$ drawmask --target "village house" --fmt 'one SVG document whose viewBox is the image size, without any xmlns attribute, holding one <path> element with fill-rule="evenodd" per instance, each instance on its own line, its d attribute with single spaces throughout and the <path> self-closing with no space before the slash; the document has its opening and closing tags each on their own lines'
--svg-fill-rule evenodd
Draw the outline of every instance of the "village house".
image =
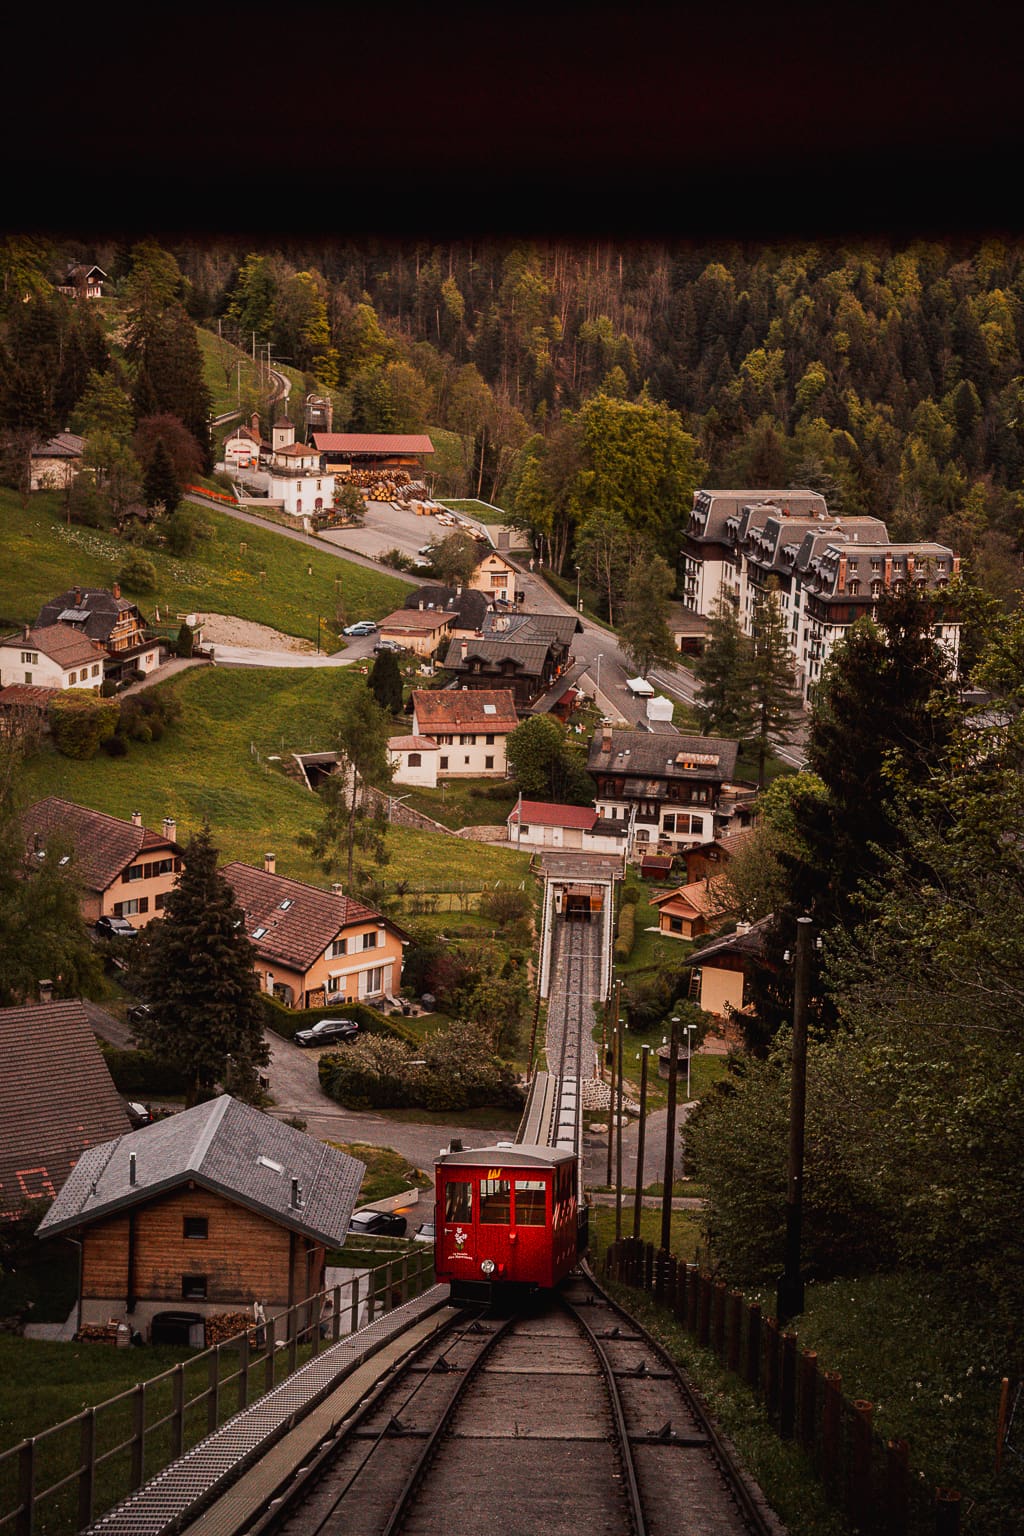
<svg viewBox="0 0 1024 1536">
<path fill-rule="evenodd" d="M 432 658 L 450 633 L 456 616 L 453 612 L 436 609 L 402 608 L 381 619 L 379 626 L 379 641 L 384 641 L 427 659 Z"/>
<path fill-rule="evenodd" d="M 280 503 L 284 511 L 293 516 L 307 515 L 333 507 L 335 479 L 333 472 L 324 471 L 321 464 L 321 455 L 314 447 L 296 442 L 294 424 L 284 417 L 273 425 L 271 451 L 265 466 L 269 478 L 268 499 Z"/>
<path fill-rule="evenodd" d="M 320 1292 L 325 1286 L 326 1249 L 343 1245 L 365 1167 L 361 1162 L 227 1095 L 89 1148 L 82 1154 L 38 1230 L 39 1239 L 70 1235 L 81 1245 L 78 1327 L 115 1321 L 153 1342 L 168 1338 L 167 1327 L 181 1327 L 183 1313 L 197 1325 L 212 1314 L 252 1309 L 259 1301 L 268 1319 Z"/>
<path fill-rule="evenodd" d="M 665 936 L 692 939 L 699 937 L 723 923 L 727 915 L 723 912 L 715 881 L 700 880 L 650 898 L 651 904 L 659 910 L 659 932 Z"/>
<path fill-rule="evenodd" d="M 692 844 L 708 842 L 715 834 L 715 813 L 724 785 L 733 776 L 739 742 L 711 737 L 667 736 L 638 729 L 616 730 L 604 722 L 591 741 L 587 766 L 598 787 L 595 802 L 601 816 L 628 823 L 629 856 L 636 859 L 647 853 L 673 854 Z"/>
<path fill-rule="evenodd" d="M 428 737 L 413 734 L 390 737 L 387 744 L 389 762 L 393 766 L 392 784 L 435 788 L 438 782 L 438 766 L 441 750 L 437 742 Z"/>
<path fill-rule="evenodd" d="M 433 740 L 439 748 L 438 777 L 504 777 L 507 771 L 506 744 L 508 734 L 518 726 L 518 718 L 512 694 L 507 690 L 413 690 L 413 734 Z"/>
<path fill-rule="evenodd" d="M 691 972 L 690 995 L 702 1009 L 722 1019 L 728 1019 L 732 1011 L 741 1011 L 747 1002 L 747 981 L 752 967 L 763 956 L 766 931 L 773 918 L 768 916 L 754 923 L 739 922 L 733 933 L 712 941 L 682 962 Z"/>
<path fill-rule="evenodd" d="M 271 445 L 264 443 L 260 433 L 258 413 L 254 412 L 250 419 L 250 426 L 238 426 L 224 442 L 224 463 L 227 470 L 258 469 L 261 461 L 261 452 L 265 450 L 269 456 Z"/>
<path fill-rule="evenodd" d="M 407 610 L 435 611 L 452 615 L 452 621 L 445 634 L 456 638 L 481 635 L 488 608 L 487 600 L 483 593 L 466 587 L 452 587 L 427 583 L 415 590 L 406 600 L 404 606 Z"/>
<path fill-rule="evenodd" d="M 47 984 L 40 988 L 48 999 L 37 1004 L 0 1009 L 0 1221 L 18 1216 L 27 1203 L 53 1200 L 85 1150 L 131 1130 L 125 1105 L 117 1092 L 80 999 L 50 1000 Z"/>
<path fill-rule="evenodd" d="M 31 804 L 21 816 L 29 861 L 46 857 L 50 845 L 59 845 L 61 858 L 72 857 L 79 888 L 83 920 L 93 924 L 101 916 L 125 917 L 136 929 L 144 926 L 162 911 L 183 867 L 182 850 L 176 840 L 176 822 L 167 816 L 160 835 L 143 826 L 140 813 L 134 811 L 129 822 L 52 796 Z"/>
<path fill-rule="evenodd" d="M 693 845 L 683 850 L 681 856 L 685 866 L 688 883 L 719 877 L 732 858 L 752 844 L 755 833 L 754 827 L 743 827 L 735 831 L 721 833 L 706 843 Z"/>
<path fill-rule="evenodd" d="M 81 468 L 85 446 L 85 437 L 64 430 L 44 443 L 33 447 L 30 452 L 30 491 L 65 489 L 76 476 Z"/>
<path fill-rule="evenodd" d="M 6 636 L 0 642 L 0 688 L 15 684 L 55 690 L 75 689 L 99 690 L 104 680 L 104 664 L 109 658 L 103 645 L 69 624 L 58 623 L 34 627 L 26 626 L 18 633 Z"/>
<path fill-rule="evenodd" d="M 102 647 L 107 653 L 103 678 L 117 683 L 152 674 L 160 664 L 160 642 L 149 634 L 146 623 L 136 605 L 121 595 L 119 584 L 115 582 L 112 589 L 86 589 L 79 587 L 69 589 L 43 606 L 34 627 L 39 629 L 57 624 L 69 626 Z"/>
<path fill-rule="evenodd" d="M 520 798 L 507 817 L 508 841 L 517 848 L 536 850 L 554 849 L 624 856 L 627 842 L 625 823 L 603 819 L 594 808 L 532 801 Z"/>
<path fill-rule="evenodd" d="M 345 896 L 337 883 L 330 891 L 277 875 L 275 855 L 266 854 L 263 869 L 235 861 L 221 869 L 245 915 L 245 930 L 257 953 L 256 972 L 263 990 L 288 1007 L 307 1008 L 358 1001 L 372 1004 L 392 999 L 401 987 L 402 950 L 410 940 L 401 928 L 376 910 Z"/>
<path fill-rule="evenodd" d="M 535 702 L 551 690 L 572 663 L 571 648 L 573 637 L 582 628 L 574 615 L 522 613 L 488 613 L 481 635 L 451 641 L 442 663 L 444 670 L 452 674 L 460 688 L 483 689 L 507 688 L 512 691 L 518 714 L 527 714 Z"/>
<path fill-rule="evenodd" d="M 98 265 L 79 263 L 70 265 L 66 270 L 62 280 L 57 286 L 59 293 L 72 298 L 98 299 L 102 297 L 102 288 L 107 275 Z"/>
<path fill-rule="evenodd" d="M 470 587 L 485 594 L 489 602 L 515 602 L 516 572 L 506 557 L 492 549 L 481 555 L 468 581 Z"/>
</svg>

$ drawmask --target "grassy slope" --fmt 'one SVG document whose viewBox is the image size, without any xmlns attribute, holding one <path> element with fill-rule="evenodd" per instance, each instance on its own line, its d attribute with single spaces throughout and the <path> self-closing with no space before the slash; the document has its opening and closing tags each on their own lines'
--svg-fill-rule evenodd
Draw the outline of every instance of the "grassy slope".
<svg viewBox="0 0 1024 1536">
<path fill-rule="evenodd" d="M 221 612 L 270 625 L 284 632 L 316 641 L 318 615 L 332 622 L 340 595 L 350 611 L 378 619 L 400 604 L 408 593 L 408 584 L 397 577 L 352 564 L 293 541 L 269 529 L 242 524 L 216 511 L 204 510 L 202 518 L 214 528 L 214 537 L 189 557 L 180 559 L 160 551 L 144 551 L 157 569 L 157 588 L 153 594 L 125 593 L 138 601 L 144 613 Z M 0 565 L 0 619 L 12 623 L 33 622 L 43 602 L 74 584 L 110 586 L 131 550 L 111 533 L 63 524 L 57 495 L 39 493 L 23 508 L 16 493 L 0 488 L 0 525 L 3 529 L 4 560 Z"/>
<path fill-rule="evenodd" d="M 138 808 L 145 824 L 158 827 L 164 815 L 174 815 L 181 838 L 208 817 L 223 858 L 259 863 L 265 851 L 274 850 L 282 874 L 324 885 L 327 879 L 295 841 L 298 832 L 316 826 L 320 809 L 318 800 L 276 764 L 258 761 L 249 748 L 254 742 L 261 756 L 330 747 L 332 721 L 340 697 L 351 676 L 346 670 L 197 668 L 157 685 L 174 690 L 184 703 L 183 719 L 158 743 L 133 746 L 126 758 L 110 759 L 101 754 L 90 762 L 72 761 L 45 747 L 26 767 L 23 786 L 28 800 L 52 794 L 125 818 Z M 392 861 L 383 872 L 387 881 L 402 878 L 434 890 L 476 890 L 500 877 L 522 880 L 528 871 L 530 856 L 457 838 L 393 827 L 387 839 Z"/>
</svg>

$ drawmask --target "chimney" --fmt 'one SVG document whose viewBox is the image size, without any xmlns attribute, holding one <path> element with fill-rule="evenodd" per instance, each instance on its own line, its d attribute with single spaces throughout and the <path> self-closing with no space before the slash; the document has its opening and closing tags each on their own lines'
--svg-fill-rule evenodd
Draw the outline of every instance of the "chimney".
<svg viewBox="0 0 1024 1536">
<path fill-rule="evenodd" d="M 448 1151 L 451 1153 L 461 1152 L 463 1148 L 462 1138 L 458 1137 L 451 1137 Z"/>
<path fill-rule="evenodd" d="M 331 893 L 339 896 L 343 894 L 343 888 L 342 884 L 338 882 L 331 883 Z"/>
<path fill-rule="evenodd" d="M 750 929 L 750 922 L 737 922 L 735 930 L 736 936 L 742 936 L 747 934 Z"/>
<path fill-rule="evenodd" d="M 267 852 L 264 856 L 264 872 L 273 875 L 276 870 L 276 855 L 272 852 Z"/>
<path fill-rule="evenodd" d="M 74 596 L 74 607 L 80 607 L 82 598 L 82 592 L 80 588 L 76 588 Z"/>
<path fill-rule="evenodd" d="M 601 749 L 602 753 L 610 754 L 612 750 L 612 730 L 609 722 L 602 721 L 601 728 Z"/>
<path fill-rule="evenodd" d="M 30 626 L 25 623 L 23 637 L 26 642 L 30 639 Z"/>
<path fill-rule="evenodd" d="M 118 582 L 114 581 L 112 588 L 112 594 L 115 599 L 119 600 L 121 596 L 121 590 Z"/>
<path fill-rule="evenodd" d="M 461 660 L 464 664 L 467 660 L 468 648 L 468 642 L 464 638 L 461 642 Z"/>
<path fill-rule="evenodd" d="M 131 824 L 136 827 L 141 827 L 142 823 L 141 812 L 137 810 L 133 810 L 131 817 Z"/>
<path fill-rule="evenodd" d="M 53 1000 L 53 984 L 52 980 L 47 978 L 38 980 L 39 1000 L 40 1004 L 50 1004 Z"/>
<path fill-rule="evenodd" d="M 176 837 L 176 820 L 172 817 L 166 815 L 163 819 L 163 836 L 169 841 L 174 841 Z"/>
<path fill-rule="evenodd" d="M 297 1210 L 302 1207 L 302 1196 L 299 1182 L 297 1178 L 291 1179 L 291 1208 Z"/>
<path fill-rule="evenodd" d="M 136 1154 L 133 1152 L 129 1154 L 129 1182 L 131 1186 L 135 1186 L 137 1181 L 136 1170 Z"/>
</svg>

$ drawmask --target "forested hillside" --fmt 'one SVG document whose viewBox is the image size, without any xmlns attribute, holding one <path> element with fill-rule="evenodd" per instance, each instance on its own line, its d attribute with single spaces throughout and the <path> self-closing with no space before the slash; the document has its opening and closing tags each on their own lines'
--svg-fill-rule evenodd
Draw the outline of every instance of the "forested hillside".
<svg viewBox="0 0 1024 1536">
<path fill-rule="evenodd" d="M 183 310 L 247 350 L 285 362 L 335 399 L 335 430 L 436 431 L 438 488 L 496 499 L 548 545 L 547 556 L 559 568 L 570 561 L 580 526 L 594 509 L 618 499 L 635 510 L 669 558 L 696 480 L 715 485 L 806 485 L 824 492 L 833 511 L 877 513 L 897 537 L 934 536 L 960 550 L 986 585 L 1005 598 L 1017 586 L 1024 456 L 1024 245 L 988 239 L 968 243 L 713 247 L 456 244 L 442 247 L 344 242 L 251 250 L 226 242 L 176 247 Z M 35 413 L 31 358 L 47 303 L 42 280 L 75 256 L 101 263 L 113 298 L 131 292 L 132 252 L 114 245 L 86 252 L 10 240 L 3 247 L 5 310 L 0 424 L 10 429 Z M 53 419 L 69 415 L 96 355 L 95 327 L 79 322 L 61 353 Z M 167 358 L 181 350 L 171 327 L 155 362 L 167 397 Z M 36 295 L 23 314 L 13 301 L 21 289 Z"/>
</svg>

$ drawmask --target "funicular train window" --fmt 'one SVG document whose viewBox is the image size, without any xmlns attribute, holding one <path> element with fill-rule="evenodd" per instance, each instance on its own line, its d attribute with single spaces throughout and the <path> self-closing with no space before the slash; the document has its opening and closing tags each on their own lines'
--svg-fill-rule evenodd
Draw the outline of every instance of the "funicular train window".
<svg viewBox="0 0 1024 1536">
<path fill-rule="evenodd" d="M 455 1181 L 448 1181 L 446 1185 L 446 1222 L 469 1222 L 472 1218 L 472 1186 L 471 1182 Z"/>
<path fill-rule="evenodd" d="M 510 1224 L 510 1184 L 508 1180 L 500 1179 L 480 1179 L 480 1209 L 479 1222 L 486 1224 Z"/>
<path fill-rule="evenodd" d="M 516 1224 L 522 1226 L 531 1225 L 544 1226 L 546 1219 L 546 1187 L 543 1181 L 516 1180 L 515 1185 L 515 1210 Z"/>
</svg>

